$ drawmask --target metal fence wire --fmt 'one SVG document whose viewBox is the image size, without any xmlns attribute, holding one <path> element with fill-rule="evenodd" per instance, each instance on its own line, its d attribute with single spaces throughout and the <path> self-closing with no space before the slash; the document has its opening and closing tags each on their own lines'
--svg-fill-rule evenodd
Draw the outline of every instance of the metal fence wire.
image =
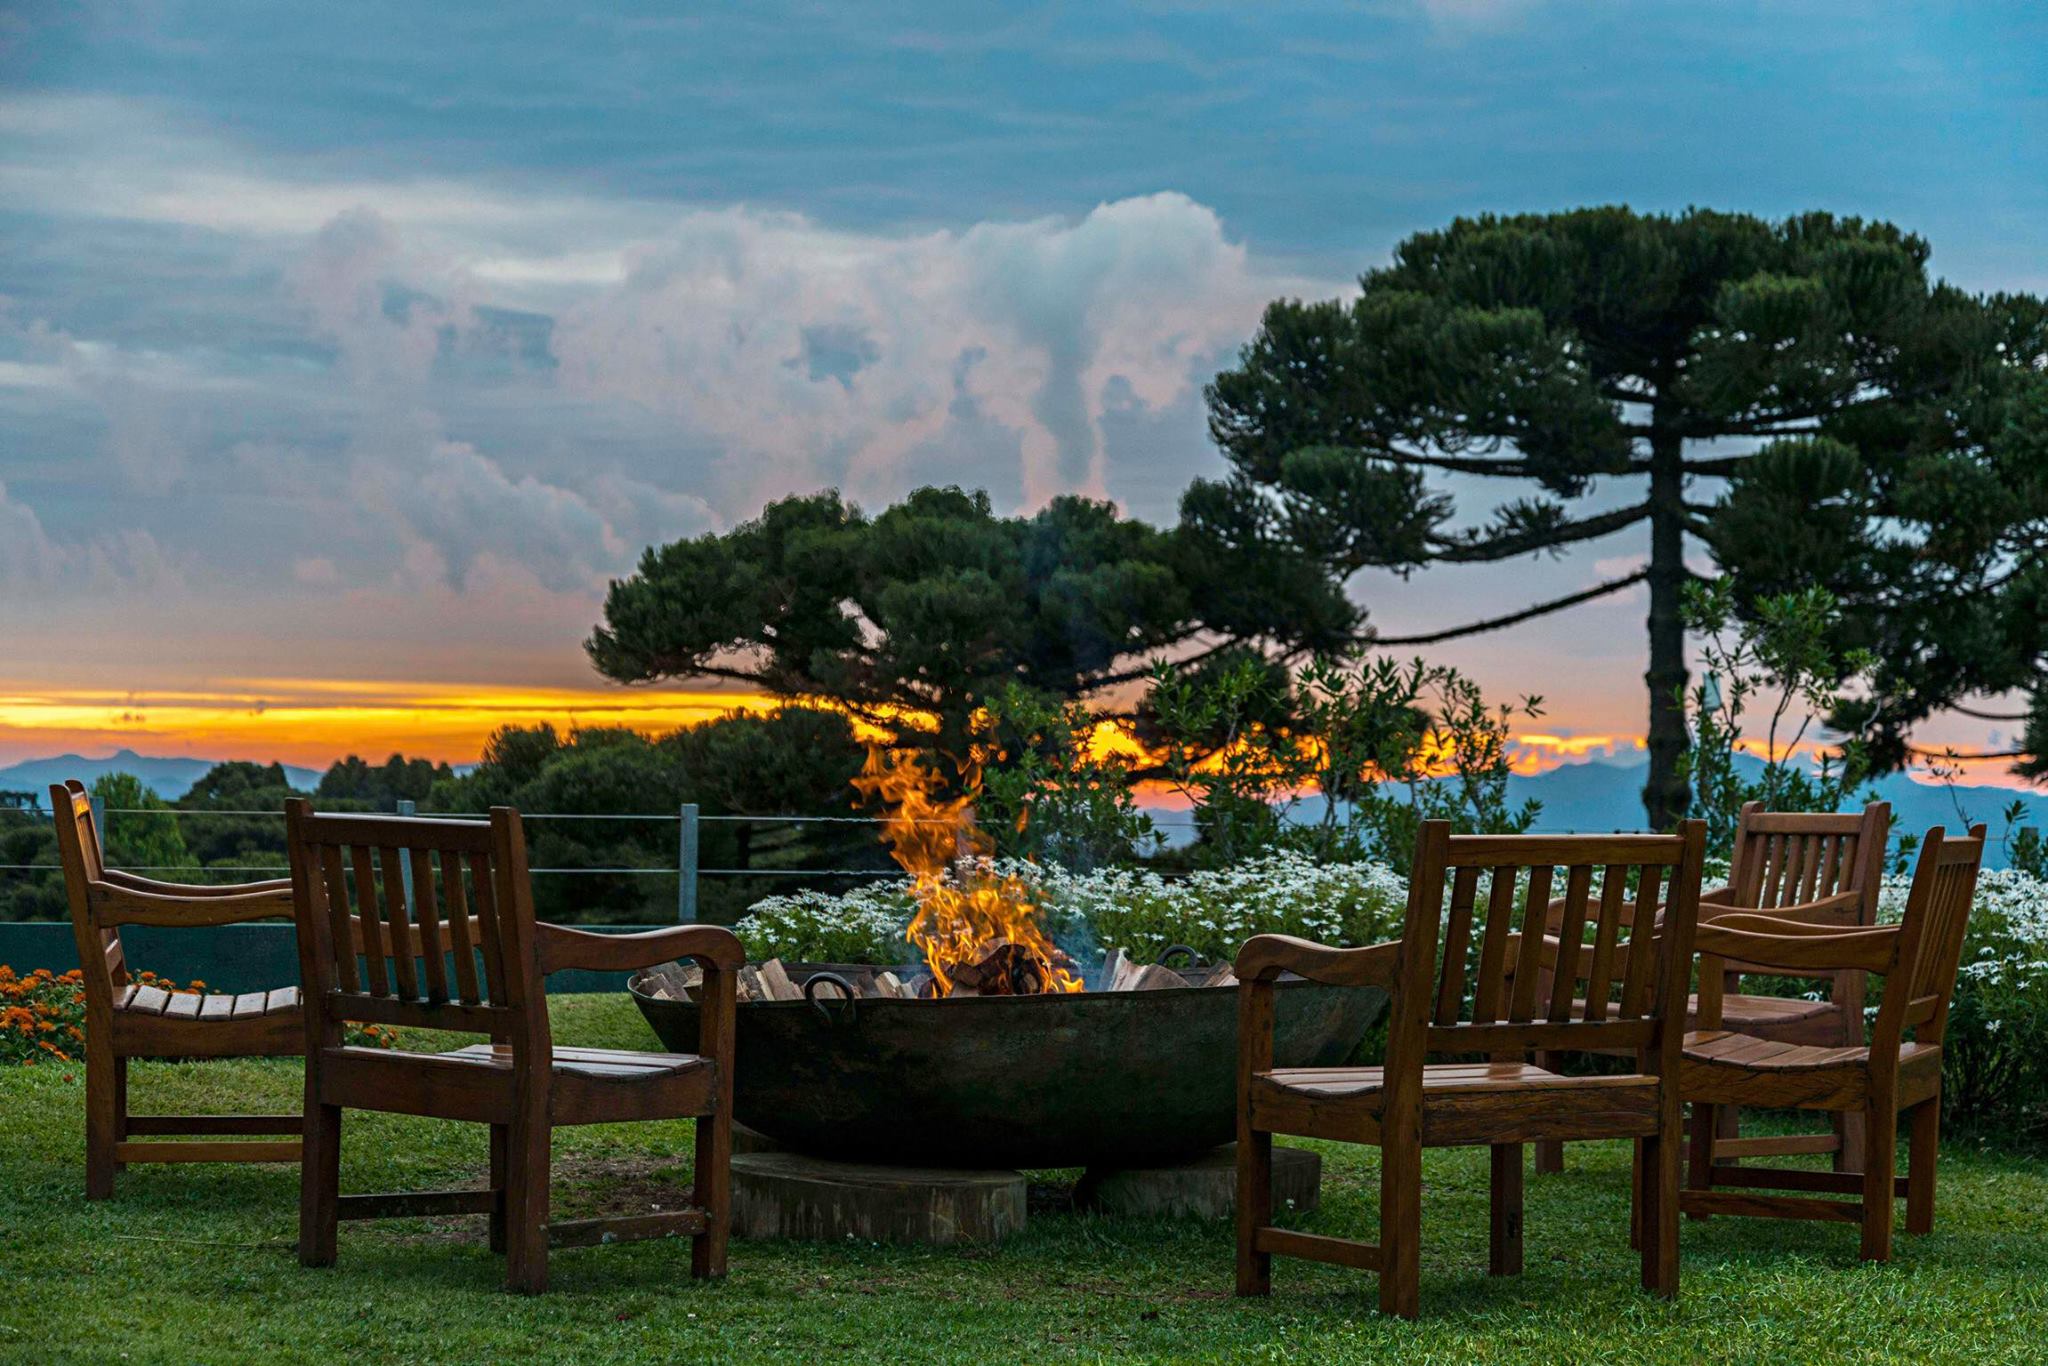
<svg viewBox="0 0 2048 1366">
<path fill-rule="evenodd" d="M 891 823 L 889 817 L 799 814 L 703 814 L 697 803 L 683 803 L 674 813 L 569 813 L 521 812 L 524 821 L 674 822 L 678 828 L 675 867 L 616 866 L 536 867 L 529 870 L 535 876 L 641 876 L 674 877 L 678 880 L 677 919 L 688 924 L 698 919 L 699 880 L 706 877 L 749 878 L 893 878 L 905 876 L 900 868 L 736 868 L 701 865 L 701 827 L 711 823 L 767 825 L 862 825 L 878 827 Z M 104 833 L 112 818 L 145 816 L 183 819 L 221 817 L 284 819 L 282 810 L 150 808 L 108 808 L 93 798 L 95 818 Z M 214 865 L 202 871 L 284 876 L 290 868 L 270 865 Z M 38 808 L 0 807 L 0 816 L 49 821 L 52 813 Z M 0 863 L 0 872 L 62 871 L 58 863 Z M 187 866 L 109 865 L 131 873 L 192 872 Z M 483 812 L 432 812 L 431 816 L 478 819 L 488 815 Z M 397 800 L 395 814 L 417 815 L 415 801 Z M 1160 828 L 1192 827 L 1192 822 L 1154 821 Z M 910 824 L 946 827 L 956 822 L 925 819 Z"/>
</svg>

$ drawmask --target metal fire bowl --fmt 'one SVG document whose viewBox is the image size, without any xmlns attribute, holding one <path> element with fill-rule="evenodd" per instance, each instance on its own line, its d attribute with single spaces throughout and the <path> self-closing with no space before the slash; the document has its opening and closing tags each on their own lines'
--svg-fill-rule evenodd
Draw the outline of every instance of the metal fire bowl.
<svg viewBox="0 0 2048 1366">
<path fill-rule="evenodd" d="M 1191 987 L 1138 991 L 913 1000 L 864 998 L 849 1003 L 827 988 L 800 1002 L 745 1002 L 736 1007 L 736 1121 L 809 1155 L 846 1160 L 959 1167 L 1127 1167 L 1157 1165 L 1193 1156 L 1234 1138 L 1237 989 Z M 1386 993 L 1376 988 L 1342 988 L 1285 977 L 1276 987 L 1275 1066 L 1336 1066 L 1348 1060 L 1386 1007 Z M 649 1024 L 672 1051 L 694 1052 L 699 1032 L 696 1005 L 652 996 L 652 973 L 641 973 L 629 985 Z M 799 985 L 821 971 L 854 978 L 874 968 L 824 964 L 784 964 Z"/>
</svg>

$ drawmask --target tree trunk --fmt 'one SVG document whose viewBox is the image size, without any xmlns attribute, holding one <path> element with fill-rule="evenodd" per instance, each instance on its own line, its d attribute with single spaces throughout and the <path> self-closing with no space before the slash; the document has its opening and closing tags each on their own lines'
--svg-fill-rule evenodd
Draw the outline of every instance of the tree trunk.
<svg viewBox="0 0 2048 1366">
<path fill-rule="evenodd" d="M 1650 498 L 1651 556 L 1648 576 L 1649 600 L 1649 665 L 1645 676 L 1650 697 L 1647 742 L 1649 769 L 1643 798 L 1650 829 L 1662 831 L 1670 828 L 1685 814 L 1690 802 L 1690 789 L 1678 767 L 1688 743 L 1682 695 L 1688 681 L 1681 602 L 1688 573 L 1684 563 L 1683 438 L 1653 418 Z"/>
</svg>

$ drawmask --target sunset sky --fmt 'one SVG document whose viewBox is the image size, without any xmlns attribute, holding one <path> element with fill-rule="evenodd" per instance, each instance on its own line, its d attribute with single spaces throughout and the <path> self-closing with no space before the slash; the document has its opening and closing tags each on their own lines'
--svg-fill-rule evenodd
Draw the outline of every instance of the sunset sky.
<svg viewBox="0 0 2048 1366">
<path fill-rule="evenodd" d="M 673 726 L 748 700 L 705 690 L 627 691 L 599 683 L 580 654 L 606 585 L 649 543 L 734 525 L 771 497 L 833 485 L 875 507 L 924 482 L 986 487 L 1006 511 L 1081 490 L 1163 522 L 1189 478 L 1222 468 L 1204 433 L 1201 391 L 1276 295 L 1332 296 L 1408 234 L 1462 214 L 1624 201 L 1643 209 L 1828 210 L 1893 219 L 1931 239 L 1936 271 L 1970 289 L 2048 290 L 2048 13 L 2035 4 L 1907 5 L 1385 0 L 1321 4 L 607 6 L 600 16 L 557 4 L 28 3 L 0 9 L 0 762 L 73 750 L 325 761 L 349 750 L 471 760 L 491 725 L 546 716 Z M 1599 752 L 1642 731 L 1643 600 L 1627 596 L 1434 652 L 1499 693 L 1545 693 L 1531 754 Z M 1566 593 L 1641 562 L 1640 528 L 1563 559 L 1360 579 L 1356 591 L 1387 634 L 1426 630 Z M 1928 741 L 2000 749 L 1997 725 L 1953 717 L 1928 728 Z M 1460 486 L 1461 513 L 1483 517 L 1498 490 Z M 1618 505 L 1641 491 L 1618 479 L 1600 491 Z"/>
</svg>

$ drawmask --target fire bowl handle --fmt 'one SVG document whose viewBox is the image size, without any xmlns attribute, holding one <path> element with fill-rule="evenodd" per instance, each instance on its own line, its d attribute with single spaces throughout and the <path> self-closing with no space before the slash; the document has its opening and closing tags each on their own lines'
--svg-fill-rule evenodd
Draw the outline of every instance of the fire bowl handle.
<svg viewBox="0 0 2048 1366">
<path fill-rule="evenodd" d="M 1185 955 L 1190 968 L 1201 966 L 1203 959 L 1197 950 L 1185 944 L 1173 944 L 1163 950 L 1156 960 L 1157 965 L 1171 967 L 1171 962 L 1177 955 Z"/>
<path fill-rule="evenodd" d="M 804 997 L 827 1023 L 833 1021 L 833 1013 L 814 992 L 821 983 L 837 986 L 844 1000 L 843 1015 L 846 1022 L 851 1023 L 857 1015 L 857 995 L 851 983 L 841 975 L 828 971 L 819 971 L 807 978 L 802 988 Z"/>
</svg>

